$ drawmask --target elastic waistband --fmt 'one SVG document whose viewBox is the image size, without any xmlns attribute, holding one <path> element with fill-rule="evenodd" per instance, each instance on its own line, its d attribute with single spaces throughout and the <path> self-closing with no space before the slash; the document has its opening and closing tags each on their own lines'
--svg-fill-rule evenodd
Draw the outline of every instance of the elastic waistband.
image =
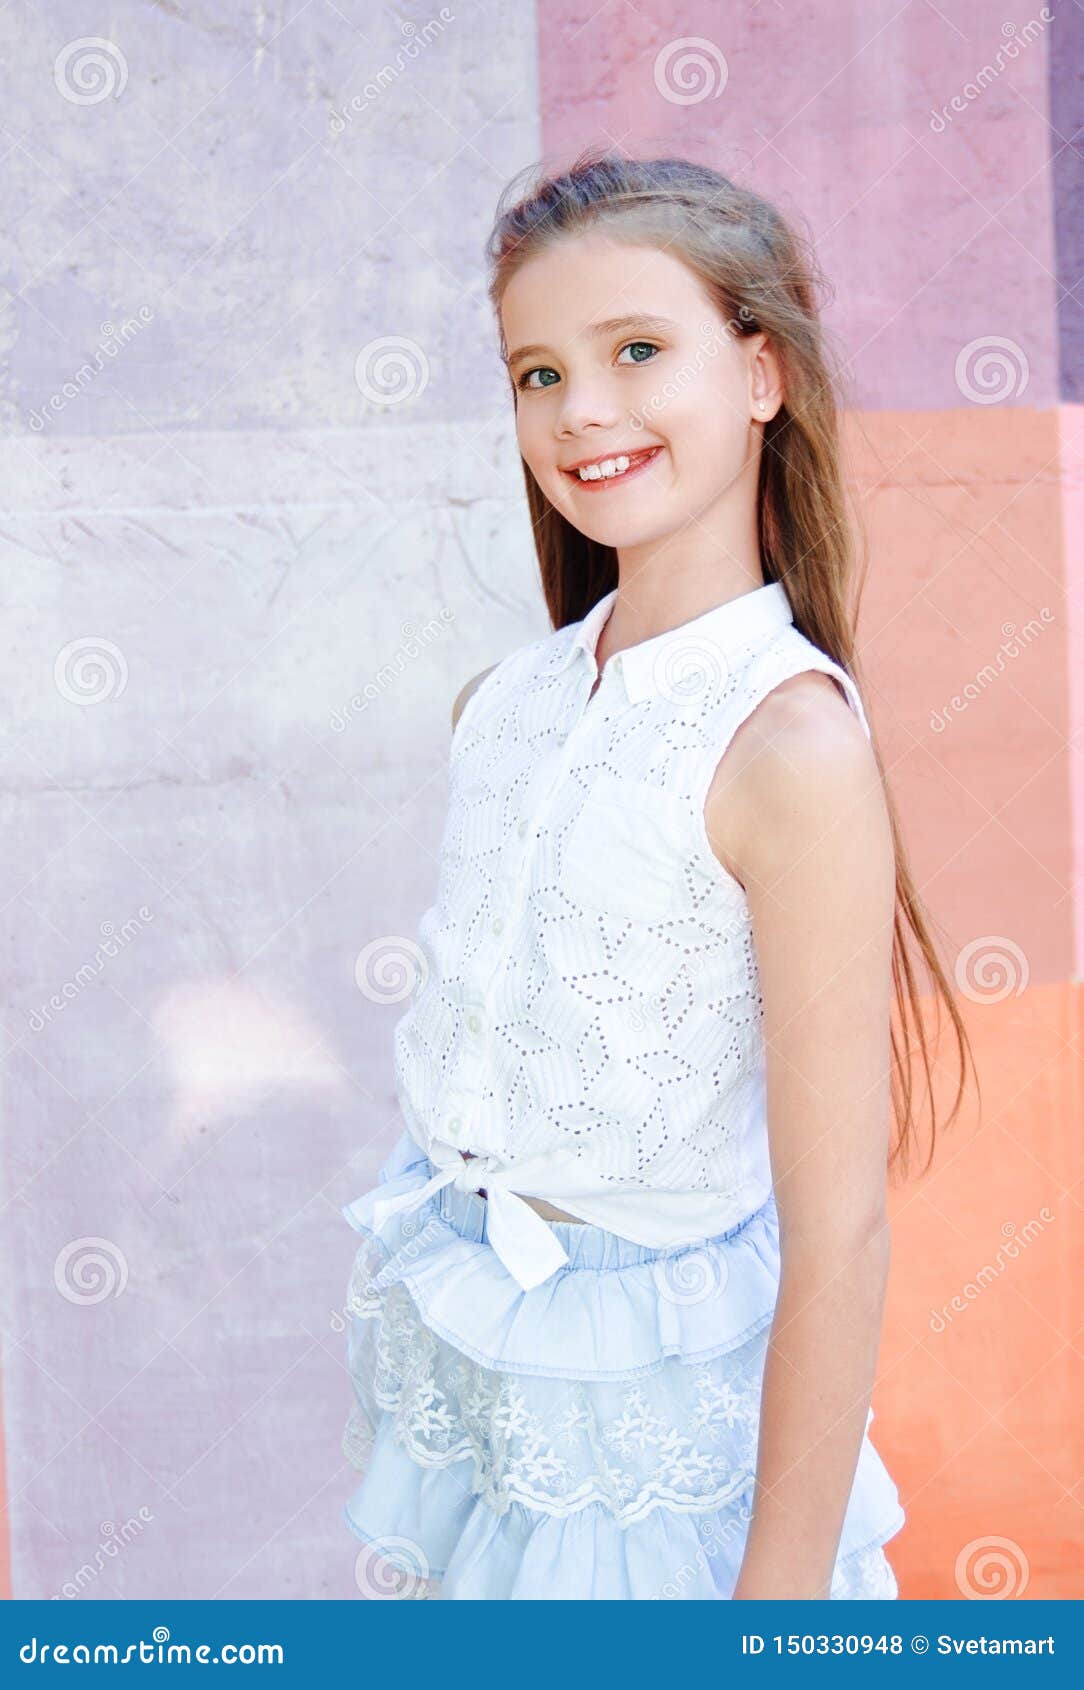
<svg viewBox="0 0 1084 1690">
<path fill-rule="evenodd" d="M 552 1229 L 568 1256 L 568 1268 L 609 1269 L 636 1265 L 699 1248 L 696 1244 L 684 1243 L 657 1247 L 640 1244 L 591 1223 L 540 1219 Z M 438 1191 L 432 1200 L 442 1219 L 464 1238 L 472 1242 L 488 1242 L 488 1202 L 479 1195 L 448 1184 Z M 756 1217 L 752 1215 L 703 1243 L 719 1243 L 744 1229 Z M 439 1170 L 426 1158 L 428 1178 Z"/>
</svg>

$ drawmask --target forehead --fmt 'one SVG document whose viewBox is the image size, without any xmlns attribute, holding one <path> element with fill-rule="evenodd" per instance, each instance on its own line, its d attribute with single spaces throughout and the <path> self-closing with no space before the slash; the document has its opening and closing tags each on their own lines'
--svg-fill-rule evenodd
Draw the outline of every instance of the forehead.
<svg viewBox="0 0 1084 1690">
<path fill-rule="evenodd" d="M 499 311 L 507 345 L 512 351 L 525 341 L 553 343 L 571 341 L 584 334 L 593 323 L 631 313 L 698 321 L 715 310 L 698 277 L 678 256 L 654 246 L 623 242 L 595 231 L 566 237 L 535 254 L 513 275 L 505 290 Z"/>
</svg>

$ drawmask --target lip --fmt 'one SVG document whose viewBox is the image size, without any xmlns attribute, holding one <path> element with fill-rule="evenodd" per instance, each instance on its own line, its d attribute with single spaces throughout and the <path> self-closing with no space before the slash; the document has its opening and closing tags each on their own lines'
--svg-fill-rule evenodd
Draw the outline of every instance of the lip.
<svg viewBox="0 0 1084 1690">
<path fill-rule="evenodd" d="M 634 448 L 631 452 L 613 451 L 561 470 L 579 489 L 593 492 L 623 484 L 649 468 L 663 450 L 662 445 L 649 448 Z M 578 468 L 600 463 L 623 456 L 632 457 L 646 451 L 650 454 L 619 476 L 584 480 L 578 474 Z"/>
</svg>

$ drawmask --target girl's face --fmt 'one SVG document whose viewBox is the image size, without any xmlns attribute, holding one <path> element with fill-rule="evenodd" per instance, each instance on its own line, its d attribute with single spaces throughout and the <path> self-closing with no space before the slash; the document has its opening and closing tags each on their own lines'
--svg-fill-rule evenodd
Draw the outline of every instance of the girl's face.
<svg viewBox="0 0 1084 1690">
<path fill-rule="evenodd" d="M 776 363 L 762 334 L 743 337 L 730 330 L 692 271 L 669 251 L 619 242 L 595 232 L 566 240 L 533 257 L 511 278 L 500 305 L 510 375 L 515 385 L 517 435 L 522 455 L 547 498 L 580 532 L 601 543 L 628 548 L 659 541 L 694 522 L 709 528 L 739 481 L 755 496 L 759 424 L 775 414 L 781 397 Z M 629 459 L 625 472 L 584 482 L 576 471 L 581 463 Z"/>
</svg>

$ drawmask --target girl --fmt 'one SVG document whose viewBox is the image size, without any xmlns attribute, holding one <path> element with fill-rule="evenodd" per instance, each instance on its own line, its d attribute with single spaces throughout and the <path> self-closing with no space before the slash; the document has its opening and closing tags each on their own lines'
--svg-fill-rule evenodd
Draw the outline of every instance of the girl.
<svg viewBox="0 0 1084 1690">
<path fill-rule="evenodd" d="M 811 262 L 774 208 L 712 171 L 679 159 L 640 161 L 593 153 L 500 211 L 491 242 L 492 287 L 552 632 L 511 653 L 464 690 L 453 714 L 449 807 L 435 903 L 422 920 L 416 997 L 395 1031 L 397 1089 L 406 1127 L 375 1188 L 343 1210 L 363 1238 L 351 1282 L 348 1356 L 357 1398 L 343 1447 L 364 1475 L 344 1514 L 397 1594 L 451 1598 L 850 1598 L 898 1594 L 883 1547 L 905 1521 L 896 1488 L 867 1434 L 889 1255 L 884 1176 L 914 1136 L 907 1071 L 890 1025 L 891 987 L 928 1060 L 903 925 L 910 926 L 957 1030 L 962 1090 L 966 1036 L 922 919 L 855 677 L 836 410 L 815 309 Z M 887 1144 L 893 1062 L 904 1080 L 895 1145 Z"/>
</svg>

